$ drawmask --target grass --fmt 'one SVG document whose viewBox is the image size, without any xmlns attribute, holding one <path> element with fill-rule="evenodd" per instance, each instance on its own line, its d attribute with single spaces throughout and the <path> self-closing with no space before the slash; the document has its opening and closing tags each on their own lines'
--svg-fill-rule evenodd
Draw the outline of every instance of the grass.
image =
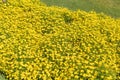
<svg viewBox="0 0 120 80">
<path fill-rule="evenodd" d="M 7 80 L 3 74 L 0 74 L 0 80 Z"/>
<path fill-rule="evenodd" d="M 119 3 L 120 5 L 120 0 L 40 0 L 45 3 L 49 6 L 55 5 L 56 6 L 64 7 L 68 8 L 72 10 L 75 10 L 80 9 L 85 11 L 89 11 L 93 10 L 99 13 L 101 13 L 101 12 L 106 14 L 115 18 L 120 18 L 120 7 Z"/>
</svg>

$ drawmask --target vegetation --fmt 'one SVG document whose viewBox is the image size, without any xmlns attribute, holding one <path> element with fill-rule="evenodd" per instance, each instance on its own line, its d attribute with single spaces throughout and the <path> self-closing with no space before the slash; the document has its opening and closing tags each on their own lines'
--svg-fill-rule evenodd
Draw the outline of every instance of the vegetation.
<svg viewBox="0 0 120 80">
<path fill-rule="evenodd" d="M 111 80 L 120 79 L 119 73 L 120 71 L 120 19 L 115 19 L 105 15 L 106 14 L 98 14 L 93 11 L 89 12 L 81 11 L 82 10 L 72 11 L 65 8 L 57 7 L 53 6 L 49 7 L 42 3 L 37 0 L 19 0 L 21 1 L 13 0 L 8 0 L 8 2 L 4 4 L 0 3 L 0 75 L 1 73 L 0 79 L 3 74 L 8 80 L 81 80 L 85 80 L 89 79 L 94 80 Z"/>
<path fill-rule="evenodd" d="M 93 12 L 93 10 L 97 12 L 97 13 L 101 13 L 102 12 L 106 14 L 115 18 L 120 18 L 120 7 L 119 3 L 120 5 L 120 0 L 40 0 L 50 6 L 55 5 L 55 6 L 59 6 L 68 8 L 72 10 L 77 10 L 78 9 L 82 10 L 87 11 L 87 12 L 92 10 Z"/>
<path fill-rule="evenodd" d="M 0 75 L 0 80 L 7 80 L 5 77 L 5 75 L 1 74 Z"/>
</svg>

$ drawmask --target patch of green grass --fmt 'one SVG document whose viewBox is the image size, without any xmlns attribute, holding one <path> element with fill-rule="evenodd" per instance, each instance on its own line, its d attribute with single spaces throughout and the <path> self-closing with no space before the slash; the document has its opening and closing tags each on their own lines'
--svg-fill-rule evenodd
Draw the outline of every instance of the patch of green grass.
<svg viewBox="0 0 120 80">
<path fill-rule="evenodd" d="M 120 0 L 40 0 L 50 6 L 55 5 L 55 6 L 59 6 L 68 8 L 72 10 L 75 10 L 80 9 L 85 11 L 89 11 L 93 10 L 99 13 L 101 13 L 101 12 L 113 17 L 118 18 L 120 18 L 120 7 L 119 3 L 120 5 Z"/>
<path fill-rule="evenodd" d="M 0 74 L 0 80 L 7 80 L 3 74 Z"/>
</svg>

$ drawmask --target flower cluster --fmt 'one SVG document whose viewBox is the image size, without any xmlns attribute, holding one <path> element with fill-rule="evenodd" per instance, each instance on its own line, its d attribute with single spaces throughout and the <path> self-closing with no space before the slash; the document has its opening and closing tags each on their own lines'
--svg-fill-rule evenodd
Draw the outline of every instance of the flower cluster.
<svg viewBox="0 0 120 80">
<path fill-rule="evenodd" d="M 80 10 L 76 11 L 71 11 L 67 9 L 53 6 L 49 7 L 42 3 L 37 0 L 22 0 L 18 1 L 14 0 L 8 0 L 8 2 L 0 5 L 0 70 L 8 79 L 13 80 L 86 80 L 88 79 L 93 80 L 98 79 L 111 80 L 120 79 L 119 75 L 120 68 L 119 63 L 120 65 L 120 19 L 114 19 L 110 17 L 103 14 L 98 14 L 92 11 L 90 12 L 85 12 Z"/>
</svg>

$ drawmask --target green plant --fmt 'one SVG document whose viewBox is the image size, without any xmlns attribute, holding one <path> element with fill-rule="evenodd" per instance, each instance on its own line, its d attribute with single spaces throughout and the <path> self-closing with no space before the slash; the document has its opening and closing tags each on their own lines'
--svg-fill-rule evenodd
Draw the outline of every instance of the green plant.
<svg viewBox="0 0 120 80">
<path fill-rule="evenodd" d="M 54 6 L 52 5 L 56 6 L 65 7 L 71 10 L 79 10 L 77 9 L 83 10 L 88 12 L 92 10 L 93 12 L 93 10 L 97 12 L 97 13 L 101 13 L 102 12 L 106 14 L 115 18 L 120 18 L 120 13 L 119 15 L 120 11 L 120 4 L 119 6 L 120 2 L 119 0 L 68 0 L 70 1 L 66 0 L 40 0 L 50 6 Z"/>
</svg>

